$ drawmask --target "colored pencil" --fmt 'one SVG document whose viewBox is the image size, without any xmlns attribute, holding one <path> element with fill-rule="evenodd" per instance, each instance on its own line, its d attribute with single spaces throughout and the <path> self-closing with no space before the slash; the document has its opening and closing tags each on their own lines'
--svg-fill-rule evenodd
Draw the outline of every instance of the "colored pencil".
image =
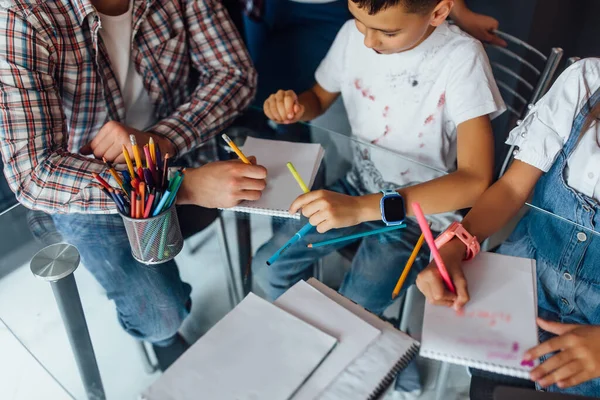
<svg viewBox="0 0 600 400">
<path fill-rule="evenodd" d="M 128 151 L 125 145 L 122 145 L 122 150 L 128 169 L 130 175 L 132 178 L 135 174 L 135 171 L 133 165 L 133 164 Z"/>
<path fill-rule="evenodd" d="M 251 163 L 243 153 L 231 139 L 226 134 L 222 134 L 222 137 L 228 145 L 237 155 L 245 164 L 251 164 Z"/>
<path fill-rule="evenodd" d="M 407 224 L 401 224 L 401 225 L 386 227 L 365 232 L 346 236 L 330 240 L 319 242 L 309 244 L 307 247 L 312 248 L 317 248 L 346 241 L 357 239 L 369 236 L 376 235 L 401 229 L 405 228 Z"/>
<path fill-rule="evenodd" d="M 423 244 L 424 240 L 424 234 L 421 234 L 415 246 L 411 255 L 408 260 L 402 273 L 397 283 L 392 295 L 392 299 L 396 299 L 413 265 Z"/>
<path fill-rule="evenodd" d="M 435 241 L 424 214 L 419 204 L 415 202 L 416 203 L 412 203 L 412 208 L 418 223 L 430 249 L 430 251 L 434 259 L 441 276 L 450 291 L 455 294 L 456 291 L 442 258 L 435 244 Z"/>
<path fill-rule="evenodd" d="M 156 165 L 156 150 L 154 141 L 152 137 L 150 137 L 149 142 L 149 147 L 150 157 L 153 164 Z"/>
<path fill-rule="evenodd" d="M 288 162 L 286 165 L 293 176 L 305 194 L 311 192 L 295 168 L 291 162 Z"/>
<path fill-rule="evenodd" d="M 142 163 L 139 149 L 134 135 L 130 135 L 130 142 L 131 142 L 135 160 L 136 166 L 138 170 L 143 167 Z"/>
<path fill-rule="evenodd" d="M 101 177 L 96 173 L 92 173 L 92 176 L 107 190 L 111 189 L 111 186 Z"/>
</svg>

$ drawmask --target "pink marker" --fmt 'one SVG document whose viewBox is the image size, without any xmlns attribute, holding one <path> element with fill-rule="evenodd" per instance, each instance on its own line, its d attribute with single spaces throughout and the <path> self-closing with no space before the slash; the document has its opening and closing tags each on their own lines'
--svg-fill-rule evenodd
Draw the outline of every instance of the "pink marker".
<svg viewBox="0 0 600 400">
<path fill-rule="evenodd" d="M 456 294 L 455 288 L 448 273 L 442 258 L 438 250 L 430 228 L 420 206 L 418 203 L 412 203 L 412 208 L 416 218 L 434 259 L 441 276 L 449 290 L 453 293 Z"/>
</svg>

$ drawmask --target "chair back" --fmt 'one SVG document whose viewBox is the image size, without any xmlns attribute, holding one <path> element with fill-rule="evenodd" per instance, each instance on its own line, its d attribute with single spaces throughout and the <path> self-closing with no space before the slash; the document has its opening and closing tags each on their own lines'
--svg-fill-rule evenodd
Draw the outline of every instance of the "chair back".
<svg viewBox="0 0 600 400">
<path fill-rule="evenodd" d="M 529 110 L 548 90 L 553 80 L 564 53 L 560 47 L 552 48 L 549 54 L 547 55 L 525 42 L 509 34 L 499 31 L 494 32 L 508 43 L 507 49 L 496 45 L 485 45 L 491 60 L 491 65 L 499 88 L 505 101 L 510 117 L 508 125 L 508 132 L 521 123 Z M 499 175 L 503 175 L 512 159 L 515 147 L 511 145 L 506 154 Z"/>
</svg>

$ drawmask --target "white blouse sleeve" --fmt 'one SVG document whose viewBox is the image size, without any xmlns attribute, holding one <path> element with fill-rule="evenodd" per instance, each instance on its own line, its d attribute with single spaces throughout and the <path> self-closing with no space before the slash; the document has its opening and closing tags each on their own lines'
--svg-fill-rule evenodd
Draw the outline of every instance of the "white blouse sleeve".
<svg viewBox="0 0 600 400">
<path fill-rule="evenodd" d="M 506 143 L 518 147 L 515 158 L 546 172 L 550 169 L 570 135 L 574 121 L 586 101 L 594 94 L 590 88 L 600 77 L 600 59 L 589 58 L 581 61 L 568 68 L 557 80 L 546 95 L 533 107 L 523 122 L 510 133 Z"/>
</svg>

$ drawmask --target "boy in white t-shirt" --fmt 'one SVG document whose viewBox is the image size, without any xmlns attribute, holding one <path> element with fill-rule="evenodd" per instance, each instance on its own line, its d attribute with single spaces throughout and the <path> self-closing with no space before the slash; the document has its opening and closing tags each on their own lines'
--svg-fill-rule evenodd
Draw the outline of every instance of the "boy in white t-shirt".
<svg viewBox="0 0 600 400">
<path fill-rule="evenodd" d="M 349 9 L 355 18 L 343 26 L 329 52 L 317 70 L 315 87 L 298 96 L 290 91 L 279 91 L 264 102 L 264 112 L 275 122 L 285 124 L 311 120 L 324 113 L 341 94 L 349 117 L 353 135 L 362 140 L 393 151 L 418 163 L 399 164 L 400 157 L 383 157 L 386 151 L 370 151 L 367 145 L 355 150 L 353 167 L 346 177 L 327 190 L 318 190 L 301 196 L 291 205 L 290 212 L 300 210 L 318 230 L 288 250 L 268 269 L 264 263 L 301 225 L 290 221 L 276 229 L 275 237 L 259 250 L 253 263 L 259 284 L 263 285 L 272 300 L 299 280 L 309 276 L 315 260 L 349 243 L 308 250 L 305 244 L 346 235 L 355 231 L 352 227 L 362 223 L 371 224 L 373 228 L 382 226 L 381 191 L 392 189 L 403 197 L 408 227 L 383 238 L 379 236 L 364 238 L 339 292 L 380 315 L 390 303 L 394 286 L 420 234 L 418 227 L 412 218 L 411 202 L 419 202 L 426 214 L 433 214 L 433 229 L 438 231 L 459 217 L 455 211 L 471 206 L 491 183 L 493 171 L 493 140 L 490 119 L 502 113 L 505 107 L 494 80 L 488 60 L 481 43 L 445 21 L 453 6 L 453 0 L 349 0 Z M 429 254 L 424 250 L 415 263 L 408 282 L 413 283 L 418 272 L 427 265 Z M 420 162 L 433 168 L 418 168 Z"/>
</svg>

